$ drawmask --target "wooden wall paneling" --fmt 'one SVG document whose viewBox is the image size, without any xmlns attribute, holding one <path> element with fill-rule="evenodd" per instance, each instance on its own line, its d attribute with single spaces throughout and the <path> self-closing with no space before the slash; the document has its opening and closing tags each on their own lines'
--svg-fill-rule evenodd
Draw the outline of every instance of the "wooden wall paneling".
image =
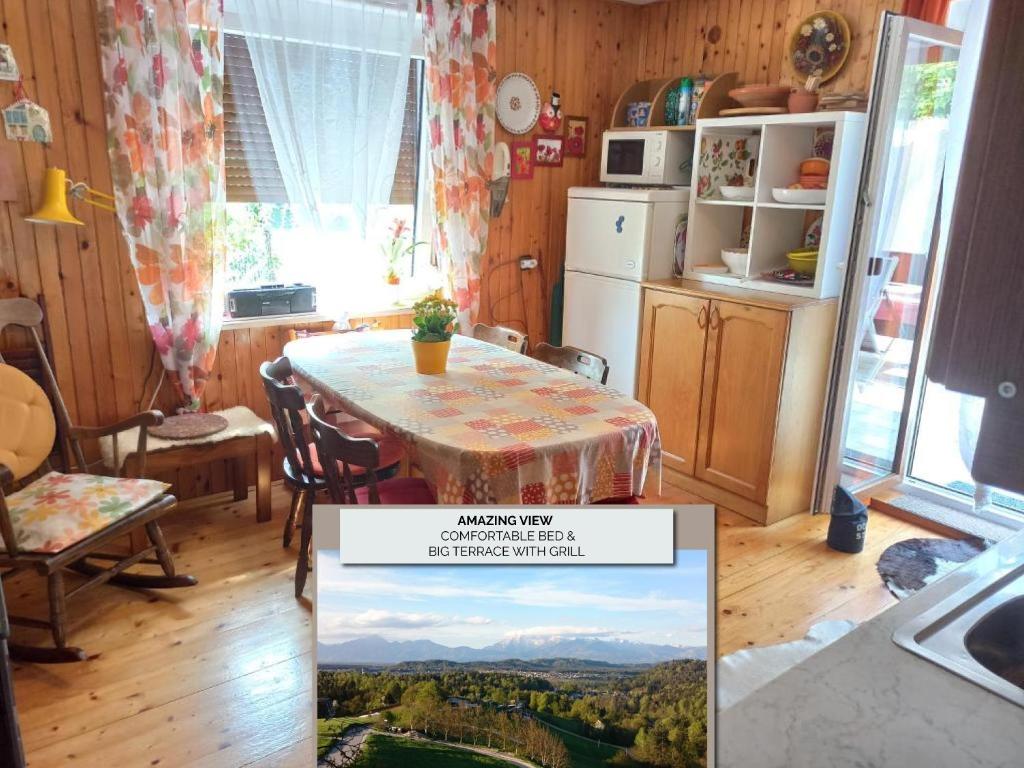
<svg viewBox="0 0 1024 768">
<path fill-rule="evenodd" d="M 100 404 L 98 394 L 106 389 L 95 378 L 103 375 L 101 365 L 110 370 L 109 349 L 104 352 L 106 324 L 102 309 L 96 303 L 102 300 L 102 290 L 96 286 L 91 269 L 83 270 L 82 257 L 78 248 L 78 234 L 73 227 L 37 227 L 35 231 L 41 259 L 53 259 L 59 266 L 63 298 L 68 318 L 67 330 L 74 353 L 76 367 L 75 384 L 78 396 L 79 420 L 88 424 L 102 423 L 112 410 L 107 402 Z M 70 168 L 69 144 L 78 143 L 73 139 L 69 142 L 58 88 L 48 9 L 38 2 L 26 2 L 28 28 L 41 30 L 42 34 L 30 35 L 27 44 L 34 72 L 29 87 L 29 95 L 43 105 L 49 105 L 50 113 L 63 129 L 54 131 L 53 142 L 45 148 L 34 164 L 36 178 L 43 178 L 45 167 L 56 166 L 77 170 L 80 159 L 75 151 L 75 169 Z M 44 145 L 33 144 L 26 153 Z"/>
<path fill-rule="evenodd" d="M 141 304 L 134 291 L 126 296 L 125 288 L 134 289 L 135 280 L 117 215 L 109 212 L 94 210 L 95 237 L 94 245 L 102 276 L 108 324 L 109 340 L 114 366 L 114 376 L 118 416 L 138 409 L 152 345 Z M 88 160 L 87 171 L 89 183 L 98 189 L 111 191 L 113 187 L 107 144 L 102 72 L 96 49 L 96 14 L 91 4 L 65 0 L 69 11 L 69 27 L 73 33 L 81 96 L 81 109 L 74 115 L 84 128 Z M 54 34 L 55 47 L 61 38 Z"/>
<path fill-rule="evenodd" d="M 18 143 L 14 154 L 20 158 L 21 173 L 15 173 L 19 188 L 19 202 L 3 203 L 11 224 L 18 279 L 17 293 L 31 297 L 45 296 L 53 335 L 53 356 L 58 382 L 67 406 L 73 417 L 79 413 L 68 328 L 67 311 L 61 290 L 61 271 L 58 264 L 53 232 L 43 232 L 24 221 L 24 217 L 31 209 L 33 198 L 30 192 L 41 180 L 45 166 L 44 149 L 35 143 Z M 3 24 L 7 41 L 13 48 L 26 83 L 30 89 L 34 88 L 34 70 L 24 5 L 20 0 L 3 0 Z M 62 129 L 58 122 L 53 126 L 56 134 Z"/>
</svg>

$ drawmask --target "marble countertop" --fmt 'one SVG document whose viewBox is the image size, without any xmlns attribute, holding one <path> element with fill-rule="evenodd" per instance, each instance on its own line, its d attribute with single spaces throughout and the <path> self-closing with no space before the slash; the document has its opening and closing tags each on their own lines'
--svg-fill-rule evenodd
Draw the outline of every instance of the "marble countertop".
<svg viewBox="0 0 1024 768">
<path fill-rule="evenodd" d="M 991 569 L 1009 548 L 1019 546 L 1024 537 L 1020 532 L 843 637 L 758 690 L 734 706 L 717 714 L 717 765 L 721 768 L 918 768 L 1020 768 L 1024 763 L 1024 709 L 896 645 L 891 638 L 894 630 Z"/>
</svg>

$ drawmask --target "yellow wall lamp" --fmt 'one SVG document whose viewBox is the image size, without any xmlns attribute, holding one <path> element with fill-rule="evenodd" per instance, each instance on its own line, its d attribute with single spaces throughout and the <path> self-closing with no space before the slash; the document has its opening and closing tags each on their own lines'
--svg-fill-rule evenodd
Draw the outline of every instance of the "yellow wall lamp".
<svg viewBox="0 0 1024 768">
<path fill-rule="evenodd" d="M 43 188 L 43 201 L 39 209 L 25 219 L 27 221 L 39 224 L 66 224 L 85 225 L 82 221 L 75 217 L 68 206 L 68 197 L 74 198 L 104 210 L 115 212 L 114 197 L 94 189 L 83 182 L 74 182 L 68 179 L 65 170 L 52 167 L 46 170 Z"/>
</svg>

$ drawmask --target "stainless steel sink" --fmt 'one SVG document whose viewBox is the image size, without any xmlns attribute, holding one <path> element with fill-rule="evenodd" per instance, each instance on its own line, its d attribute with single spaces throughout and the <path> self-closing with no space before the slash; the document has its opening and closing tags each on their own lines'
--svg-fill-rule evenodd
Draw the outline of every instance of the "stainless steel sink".
<svg viewBox="0 0 1024 768">
<path fill-rule="evenodd" d="M 1024 541 L 1004 554 L 993 567 L 944 600 L 899 628 L 892 637 L 897 644 L 1019 705 L 1024 707 Z"/>
</svg>

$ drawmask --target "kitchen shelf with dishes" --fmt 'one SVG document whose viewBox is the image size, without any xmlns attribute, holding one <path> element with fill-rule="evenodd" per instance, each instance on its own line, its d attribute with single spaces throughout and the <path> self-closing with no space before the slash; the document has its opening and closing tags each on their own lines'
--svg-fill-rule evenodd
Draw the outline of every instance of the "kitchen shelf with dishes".
<svg viewBox="0 0 1024 768">
<path fill-rule="evenodd" d="M 851 237 L 866 125 L 863 112 L 817 112 L 810 113 L 699 119 L 696 124 L 692 187 L 683 278 L 816 298 L 839 296 Z"/>
<path fill-rule="evenodd" d="M 610 128 L 617 130 L 645 130 L 696 131 L 696 124 L 677 125 L 665 109 L 670 102 L 669 91 L 678 87 L 684 76 L 674 77 L 640 81 L 628 87 L 619 97 L 614 106 Z M 706 80 L 698 101 L 696 114 L 697 120 L 717 116 L 721 107 L 733 104 L 727 93 L 737 85 L 738 73 L 730 72 Z M 630 104 L 646 104 L 649 110 L 648 117 L 642 125 L 635 125 L 630 122 Z"/>
</svg>

